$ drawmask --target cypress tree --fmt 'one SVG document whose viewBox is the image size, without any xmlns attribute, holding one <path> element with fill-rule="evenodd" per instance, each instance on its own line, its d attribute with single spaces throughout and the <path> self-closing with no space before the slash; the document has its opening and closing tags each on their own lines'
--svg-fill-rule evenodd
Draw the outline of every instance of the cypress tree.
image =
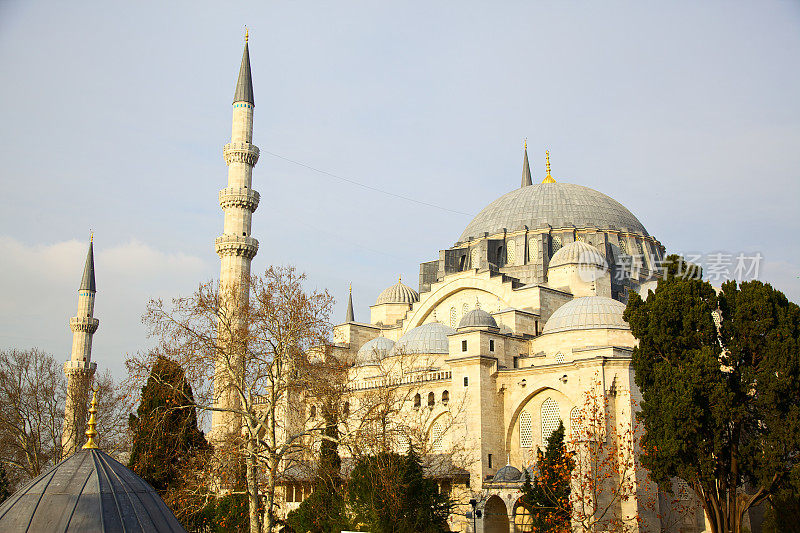
<svg viewBox="0 0 800 533">
<path fill-rule="evenodd" d="M 163 356 L 159 356 L 142 391 L 140 404 L 136 415 L 131 414 L 129 422 L 133 435 L 131 456 L 129 462 L 129 467 L 162 494 L 179 479 L 178 475 L 182 462 L 196 452 L 210 448 L 197 424 L 196 410 L 192 391 L 179 364 Z"/>
<path fill-rule="evenodd" d="M 571 454 L 566 448 L 564 441 L 564 425 L 560 422 L 558 428 L 549 436 L 545 450 L 537 449 L 537 474 L 534 480 L 530 480 L 526 470 L 525 481 L 522 488 L 523 495 L 522 502 L 529 512 L 532 520 L 532 533 L 547 532 L 567 532 L 571 530 L 571 519 L 572 511 L 570 499 L 570 483 L 574 462 Z"/>
</svg>

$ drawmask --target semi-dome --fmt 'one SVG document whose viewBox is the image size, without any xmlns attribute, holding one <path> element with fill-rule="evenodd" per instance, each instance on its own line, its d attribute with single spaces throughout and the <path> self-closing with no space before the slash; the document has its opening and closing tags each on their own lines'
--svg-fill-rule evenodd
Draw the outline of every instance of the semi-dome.
<svg viewBox="0 0 800 533">
<path fill-rule="evenodd" d="M 355 365 L 358 366 L 372 365 L 377 363 L 388 355 L 395 344 L 393 340 L 380 336 L 365 343 L 358 351 L 356 357 Z"/>
<path fill-rule="evenodd" d="M 481 309 L 473 309 L 464 315 L 464 316 L 459 323 L 458 328 L 474 328 L 485 327 L 499 329 L 496 320 L 487 312 Z"/>
<path fill-rule="evenodd" d="M 564 246 L 554 254 L 549 263 L 549 268 L 557 267 L 570 264 L 585 266 L 594 266 L 602 268 L 606 268 L 606 263 L 605 259 L 595 247 L 584 242 L 578 241 L 573 242 Z"/>
<path fill-rule="evenodd" d="M 84 532 L 185 533 L 184 529 L 153 488 L 142 479 L 120 463 L 98 449 L 81 449 L 30 482 L 5 501 L 0 508 L 0 531 L 51 533 Z"/>
<path fill-rule="evenodd" d="M 515 482 L 519 481 L 522 476 L 522 474 L 520 470 L 510 465 L 506 465 L 498 470 L 496 474 L 493 476 L 492 481 L 494 483 L 506 483 Z"/>
<path fill-rule="evenodd" d="M 445 354 L 449 353 L 449 348 L 448 335 L 456 333 L 453 329 L 437 322 L 431 322 L 417 327 L 410 330 L 399 339 L 392 350 L 392 355 L 401 354 Z"/>
<path fill-rule="evenodd" d="M 381 292 L 377 299 L 376 304 L 393 303 L 401 303 L 412 304 L 419 301 L 419 294 L 410 287 L 404 284 L 400 279 L 397 283 Z"/>
<path fill-rule="evenodd" d="M 486 233 L 492 235 L 504 231 L 512 232 L 526 228 L 535 229 L 549 226 L 553 228 L 571 227 L 630 232 L 649 235 L 641 223 L 630 211 L 617 201 L 593 189 L 579 185 L 560 182 L 556 183 L 543 183 L 522 187 L 505 194 L 488 205 L 469 223 L 459 239 L 461 243 L 473 238 L 481 238 Z"/>
<path fill-rule="evenodd" d="M 588 296 L 574 299 L 558 308 L 547 321 L 543 329 L 544 334 L 575 330 L 598 329 L 629 329 L 629 324 L 622 318 L 626 307 L 625 304 L 610 298 L 601 296 Z"/>
</svg>

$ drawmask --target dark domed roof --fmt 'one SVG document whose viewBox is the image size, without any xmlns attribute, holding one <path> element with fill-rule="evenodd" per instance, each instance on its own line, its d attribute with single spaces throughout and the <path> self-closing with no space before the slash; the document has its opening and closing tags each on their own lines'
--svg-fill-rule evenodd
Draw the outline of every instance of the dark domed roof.
<svg viewBox="0 0 800 533">
<path fill-rule="evenodd" d="M 599 296 L 588 296 L 576 298 L 566 303 L 557 309 L 546 322 L 542 333 L 545 334 L 576 330 L 597 329 L 631 329 L 622 316 L 626 308 L 625 304 L 607 297 Z"/>
<path fill-rule="evenodd" d="M 578 265 L 586 267 L 593 266 L 603 268 L 607 267 L 605 259 L 595 247 L 584 242 L 579 241 L 575 241 L 564 246 L 553 255 L 549 262 L 549 268 L 554 268 L 565 265 Z"/>
<path fill-rule="evenodd" d="M 649 235 L 641 223 L 630 211 L 617 201 L 593 189 L 578 184 L 560 183 L 543 183 L 522 187 L 508 193 L 489 204 L 471 221 L 459 238 L 459 242 L 464 242 L 471 238 L 481 238 L 486 233 L 492 235 L 502 232 L 504 227 L 509 233 L 526 228 L 533 229 L 550 226 L 554 228 L 568 227 L 623 231 Z"/>
<path fill-rule="evenodd" d="M 520 470 L 510 465 L 506 465 L 498 470 L 496 474 L 493 476 L 492 481 L 494 483 L 506 483 L 515 482 L 519 481 L 522 475 Z"/>
<path fill-rule="evenodd" d="M 499 329 L 496 320 L 487 312 L 481 309 L 474 309 L 466 314 L 464 316 L 459 323 L 458 328 L 470 328 L 485 327 Z"/>
<path fill-rule="evenodd" d="M 81 449 L 29 483 L 6 500 L 0 507 L 0 531 L 40 533 L 93 532 L 160 533 L 186 533 L 175 517 L 152 487 L 126 467 L 98 449 Z"/>
<path fill-rule="evenodd" d="M 399 339 L 391 351 L 390 355 L 407 354 L 445 354 L 449 353 L 449 343 L 448 336 L 457 332 L 449 327 L 437 322 L 430 322 L 417 327 L 410 330 Z"/>
<path fill-rule="evenodd" d="M 380 336 L 367 342 L 358 350 L 355 362 L 356 366 L 374 365 L 379 363 L 383 358 L 387 357 L 391 350 L 395 346 L 395 342 L 385 337 Z"/>
</svg>

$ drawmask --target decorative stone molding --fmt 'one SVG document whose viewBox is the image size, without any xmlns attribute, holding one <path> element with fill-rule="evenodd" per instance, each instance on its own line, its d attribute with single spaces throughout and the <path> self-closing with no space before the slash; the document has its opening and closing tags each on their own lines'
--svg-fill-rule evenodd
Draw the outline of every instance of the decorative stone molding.
<svg viewBox="0 0 800 533">
<path fill-rule="evenodd" d="M 70 329 L 74 332 L 85 332 L 93 335 L 99 326 L 99 321 L 97 318 L 89 317 L 70 317 Z"/>
<path fill-rule="evenodd" d="M 228 255 L 242 256 L 248 259 L 252 259 L 257 254 L 258 248 L 258 241 L 251 237 L 232 235 L 225 234 L 215 239 L 215 251 L 221 257 Z"/>
<path fill-rule="evenodd" d="M 96 369 L 96 363 L 92 362 L 78 361 L 69 360 L 64 363 L 64 373 L 68 378 L 73 375 L 83 375 L 89 377 L 93 375 Z"/>
<path fill-rule="evenodd" d="M 242 142 L 232 142 L 224 145 L 223 150 L 223 155 L 227 166 L 234 162 L 244 163 L 250 166 L 254 166 L 257 162 L 260 154 L 258 147 L 250 143 Z"/>
<path fill-rule="evenodd" d="M 219 191 L 219 202 L 222 209 L 233 207 L 243 208 L 253 212 L 257 209 L 260 199 L 259 193 L 254 190 L 247 188 L 232 188 L 228 187 Z"/>
</svg>

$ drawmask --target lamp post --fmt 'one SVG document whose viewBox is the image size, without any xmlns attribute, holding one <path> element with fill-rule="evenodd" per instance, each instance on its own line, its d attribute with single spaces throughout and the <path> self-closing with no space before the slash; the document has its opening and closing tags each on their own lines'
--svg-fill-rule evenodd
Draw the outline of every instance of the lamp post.
<svg viewBox="0 0 800 533">
<path fill-rule="evenodd" d="M 476 524 L 476 519 L 481 518 L 482 514 L 481 510 L 476 509 L 478 502 L 475 498 L 469 500 L 469 502 L 473 509 L 472 513 L 473 523 L 473 533 L 477 533 Z"/>
</svg>

